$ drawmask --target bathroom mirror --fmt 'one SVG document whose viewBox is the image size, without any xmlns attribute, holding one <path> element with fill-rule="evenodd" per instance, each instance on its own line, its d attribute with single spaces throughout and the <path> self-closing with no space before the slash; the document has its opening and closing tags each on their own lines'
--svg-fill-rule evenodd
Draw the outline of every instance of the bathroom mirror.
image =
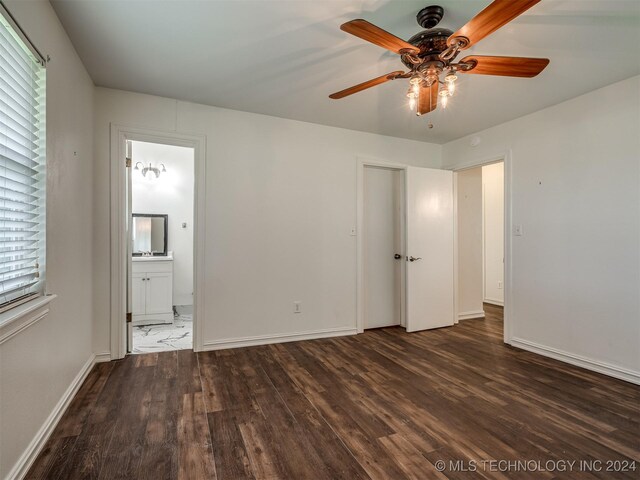
<svg viewBox="0 0 640 480">
<path fill-rule="evenodd" d="M 133 256 L 139 256 L 146 255 L 163 256 L 167 256 L 167 233 L 168 215 L 164 214 L 142 214 L 132 213 Z"/>
</svg>

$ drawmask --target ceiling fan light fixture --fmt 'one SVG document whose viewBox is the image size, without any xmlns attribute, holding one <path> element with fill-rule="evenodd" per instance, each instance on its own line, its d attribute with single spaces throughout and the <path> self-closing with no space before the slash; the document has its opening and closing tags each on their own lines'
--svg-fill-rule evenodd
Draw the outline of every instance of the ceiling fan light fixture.
<svg viewBox="0 0 640 480">
<path fill-rule="evenodd" d="M 410 90 L 414 93 L 416 97 L 419 93 L 420 87 L 422 80 L 419 76 L 415 76 L 410 79 L 409 84 L 410 82 Z"/>
<path fill-rule="evenodd" d="M 451 97 L 454 93 L 456 88 L 456 84 L 455 83 L 457 79 L 457 77 L 453 71 L 450 71 L 445 77 L 445 81 L 447 85 L 447 89 Z"/>
<path fill-rule="evenodd" d="M 440 103 L 442 107 L 442 108 L 446 108 L 448 102 L 448 98 L 452 95 L 446 86 L 439 92 L 440 99 Z"/>
<path fill-rule="evenodd" d="M 414 86 L 410 87 L 406 95 L 409 99 L 409 107 L 411 111 L 415 110 L 418 96 L 418 91 L 420 91 L 415 88 L 415 84 Z"/>
<path fill-rule="evenodd" d="M 549 63 L 549 59 L 537 58 L 471 55 L 455 63 L 455 59 L 461 51 L 473 46 L 487 36 L 510 22 L 542 0 L 494 0 L 491 4 L 470 20 L 456 32 L 443 28 L 435 28 L 444 14 L 444 9 L 436 5 L 426 7 L 419 12 L 417 18 L 419 24 L 425 29 L 406 41 L 362 19 L 355 19 L 341 25 L 341 30 L 400 55 L 400 60 L 410 70 L 392 72 L 329 95 L 333 99 L 339 99 L 391 80 L 409 79 L 409 88 L 407 94 L 409 106 L 418 115 L 424 115 L 436 109 L 439 102 L 444 109 L 456 90 L 457 73 L 468 74 L 531 78 L 539 74 Z"/>
</svg>

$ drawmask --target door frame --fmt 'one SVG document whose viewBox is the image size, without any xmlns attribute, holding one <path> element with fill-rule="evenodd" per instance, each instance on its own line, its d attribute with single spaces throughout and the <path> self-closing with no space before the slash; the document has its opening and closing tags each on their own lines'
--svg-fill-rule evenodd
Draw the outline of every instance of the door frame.
<svg viewBox="0 0 640 480">
<path fill-rule="evenodd" d="M 404 259 L 406 252 L 406 174 L 408 165 L 390 162 L 369 157 L 357 156 L 357 169 L 356 228 L 356 333 L 364 333 L 364 249 L 365 242 L 364 219 L 364 172 L 366 167 L 381 168 L 400 171 L 402 176 L 401 187 L 402 185 L 401 200 L 402 211 L 401 216 L 401 240 L 403 261 L 401 263 L 401 283 L 400 288 L 401 302 L 401 317 L 400 322 L 401 326 L 406 326 L 406 263 Z"/>
<path fill-rule="evenodd" d="M 459 278 L 458 251 L 458 216 L 457 193 L 457 172 L 500 162 L 504 164 L 504 275 L 503 338 L 504 343 L 511 344 L 513 336 L 511 319 L 513 314 L 512 292 L 513 288 L 512 278 L 512 196 L 511 192 L 512 176 L 512 154 L 510 148 L 503 153 L 489 157 L 475 159 L 449 169 L 454 172 L 454 310 L 455 322 L 458 323 L 459 302 L 458 282 Z"/>
<path fill-rule="evenodd" d="M 126 215 L 125 194 L 126 190 L 125 171 L 125 153 L 127 140 L 194 148 L 194 239 L 193 252 L 194 300 L 193 323 L 193 351 L 201 351 L 203 347 L 201 318 L 204 318 L 205 212 L 206 150 L 206 136 L 198 135 L 170 132 L 128 126 L 111 123 L 110 128 L 110 297 L 110 360 L 125 358 L 126 353 L 126 322 L 125 324 L 127 293 L 126 264 L 127 260 Z"/>
</svg>

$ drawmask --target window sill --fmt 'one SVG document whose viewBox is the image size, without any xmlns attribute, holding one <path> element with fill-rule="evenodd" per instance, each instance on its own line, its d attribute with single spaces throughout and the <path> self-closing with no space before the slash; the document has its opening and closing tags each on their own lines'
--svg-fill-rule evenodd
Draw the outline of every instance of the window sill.
<svg viewBox="0 0 640 480">
<path fill-rule="evenodd" d="M 45 317 L 49 311 L 48 304 L 58 296 L 52 294 L 39 297 L 0 314 L 0 344 L 2 344 L 34 324 Z"/>
</svg>

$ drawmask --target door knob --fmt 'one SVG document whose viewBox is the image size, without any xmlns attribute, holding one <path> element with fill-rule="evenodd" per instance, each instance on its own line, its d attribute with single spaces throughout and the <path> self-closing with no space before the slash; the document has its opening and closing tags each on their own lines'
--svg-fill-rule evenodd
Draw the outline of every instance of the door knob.
<svg viewBox="0 0 640 480">
<path fill-rule="evenodd" d="M 395 254 L 394 257 L 394 259 L 400 259 L 403 257 L 399 254 Z"/>
<path fill-rule="evenodd" d="M 410 256 L 409 259 L 410 262 L 414 262 L 422 259 L 422 257 L 416 257 Z"/>
</svg>

